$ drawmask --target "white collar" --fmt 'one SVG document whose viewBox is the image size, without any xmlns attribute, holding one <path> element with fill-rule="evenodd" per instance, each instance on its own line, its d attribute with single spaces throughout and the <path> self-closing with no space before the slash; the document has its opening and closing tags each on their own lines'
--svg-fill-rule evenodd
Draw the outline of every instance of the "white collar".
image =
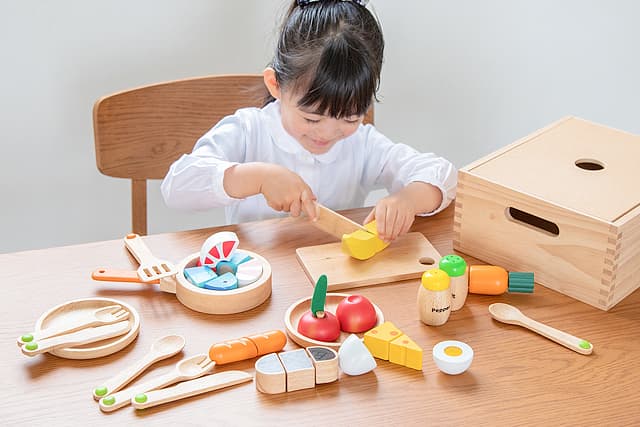
<svg viewBox="0 0 640 427">
<path fill-rule="evenodd" d="M 345 141 L 344 139 L 337 142 L 327 153 L 321 154 L 314 154 L 305 149 L 301 144 L 286 131 L 282 125 L 282 121 L 280 111 L 280 101 L 276 100 L 266 105 L 262 110 L 268 123 L 268 128 L 273 141 L 281 150 L 291 154 L 300 154 L 305 153 L 309 155 L 313 158 L 324 164 L 330 164 L 337 160 L 344 147 Z"/>
</svg>

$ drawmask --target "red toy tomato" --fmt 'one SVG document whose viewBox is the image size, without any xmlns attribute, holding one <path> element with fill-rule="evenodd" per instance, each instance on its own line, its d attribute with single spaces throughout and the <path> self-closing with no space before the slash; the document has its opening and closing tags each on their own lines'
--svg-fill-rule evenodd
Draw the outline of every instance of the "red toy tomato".
<svg viewBox="0 0 640 427">
<path fill-rule="evenodd" d="M 306 311 L 299 321 L 297 329 L 299 333 L 309 338 L 316 340 L 327 342 L 335 341 L 340 335 L 340 324 L 337 317 L 331 313 L 327 312 L 324 312 L 324 316 L 314 316 L 311 311 Z"/>
<path fill-rule="evenodd" d="M 367 331 L 373 328 L 377 322 L 377 317 L 375 309 L 372 303 L 365 297 L 361 295 L 350 295 L 342 300 L 337 307 L 336 314 L 342 330 L 351 333 L 358 333 Z"/>
</svg>

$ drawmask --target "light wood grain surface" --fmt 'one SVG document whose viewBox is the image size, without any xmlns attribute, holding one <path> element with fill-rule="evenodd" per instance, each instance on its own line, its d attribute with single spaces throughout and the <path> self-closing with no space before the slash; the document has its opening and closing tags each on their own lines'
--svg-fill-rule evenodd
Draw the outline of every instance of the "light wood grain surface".
<svg viewBox="0 0 640 427">
<path fill-rule="evenodd" d="M 374 372 L 352 378 L 341 373 L 338 381 L 295 392 L 272 395 L 256 392 L 253 382 L 140 411 L 129 406 L 109 414 L 102 414 L 92 396 L 93 388 L 142 357 L 156 339 L 171 332 L 186 337 L 184 352 L 157 364 L 134 381 L 132 386 L 168 371 L 179 359 L 207 351 L 212 344 L 277 328 L 284 331 L 284 314 L 291 303 L 311 295 L 312 287 L 294 254 L 297 247 L 333 242 L 331 237 L 300 219 L 287 218 L 209 229 L 149 236 L 143 239 L 156 256 L 175 262 L 198 250 L 203 241 L 215 231 L 230 230 L 238 233 L 240 247 L 263 255 L 273 267 L 273 294 L 265 303 L 247 312 L 229 315 L 211 315 L 195 312 L 181 304 L 174 295 L 159 291 L 156 286 L 92 281 L 90 274 L 98 267 L 133 270 L 137 266 L 120 239 L 81 245 L 0 255 L 2 357 L 0 389 L 0 417 L 3 425 L 393 425 L 631 425 L 640 421 L 640 292 L 633 293 L 608 313 L 537 285 L 533 295 L 504 294 L 499 296 L 469 295 L 463 309 L 452 313 L 446 325 L 432 328 L 420 323 L 416 302 L 419 279 L 355 289 L 378 305 L 386 317 L 424 349 L 423 372 L 379 360 Z M 69 360 L 46 354 L 27 359 L 15 345 L 15 337 L 32 330 L 41 313 L 65 301 L 90 297 L 106 297 L 124 301 L 139 311 L 142 323 L 137 340 L 114 355 L 92 360 Z M 578 354 L 526 329 L 493 321 L 487 309 L 494 301 L 512 304 L 534 319 L 592 342 L 595 349 L 591 356 Z M 460 376 L 448 376 L 438 371 L 430 356 L 434 344 L 448 339 L 463 341 L 471 346 L 476 354 L 469 370 Z M 435 217 L 418 219 L 411 230 L 423 232 L 442 255 L 452 252 L 452 207 Z M 256 359 L 215 367 L 213 373 L 236 369 L 253 373 Z M 353 220 L 363 221 L 368 208 L 343 212 Z M 290 340 L 284 350 L 299 348 Z M 479 262 L 465 255 L 467 262 Z"/>
</svg>

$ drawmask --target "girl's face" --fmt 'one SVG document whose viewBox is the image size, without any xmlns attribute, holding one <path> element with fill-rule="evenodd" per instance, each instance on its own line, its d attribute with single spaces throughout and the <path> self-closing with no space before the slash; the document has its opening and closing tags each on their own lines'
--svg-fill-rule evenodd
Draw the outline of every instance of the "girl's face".
<svg viewBox="0 0 640 427">
<path fill-rule="evenodd" d="M 282 122 L 284 129 L 308 151 L 314 154 L 325 154 L 339 141 L 355 133 L 365 116 L 358 116 L 344 117 L 339 119 L 325 115 L 321 112 L 316 111 L 312 108 L 298 106 L 298 102 L 301 97 L 294 94 L 289 91 L 283 91 L 280 98 Z"/>
</svg>

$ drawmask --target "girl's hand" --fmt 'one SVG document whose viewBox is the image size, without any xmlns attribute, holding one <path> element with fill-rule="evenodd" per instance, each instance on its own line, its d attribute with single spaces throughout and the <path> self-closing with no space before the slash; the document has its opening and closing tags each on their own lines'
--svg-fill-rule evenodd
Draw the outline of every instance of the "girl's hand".
<svg viewBox="0 0 640 427">
<path fill-rule="evenodd" d="M 270 163 L 266 168 L 259 190 L 264 196 L 269 206 L 274 210 L 288 212 L 294 217 L 298 217 L 302 211 L 312 220 L 316 218 L 316 210 L 314 202 L 316 198 L 311 189 L 299 175 L 284 167 Z"/>
<path fill-rule="evenodd" d="M 377 221 L 377 230 L 380 238 L 388 242 L 407 232 L 410 228 L 417 214 L 427 213 L 432 212 L 442 204 L 442 194 L 441 190 L 430 184 L 422 182 L 412 182 L 396 193 L 381 199 L 367 217 L 364 223 L 366 224 L 374 219 Z"/>
<path fill-rule="evenodd" d="M 403 197 L 399 194 L 394 194 L 381 199 L 367 217 L 364 222 L 365 224 L 375 219 L 377 224 L 378 237 L 387 242 L 393 241 L 400 235 L 407 233 L 414 221 L 416 212 L 413 202 L 410 199 Z"/>
</svg>

